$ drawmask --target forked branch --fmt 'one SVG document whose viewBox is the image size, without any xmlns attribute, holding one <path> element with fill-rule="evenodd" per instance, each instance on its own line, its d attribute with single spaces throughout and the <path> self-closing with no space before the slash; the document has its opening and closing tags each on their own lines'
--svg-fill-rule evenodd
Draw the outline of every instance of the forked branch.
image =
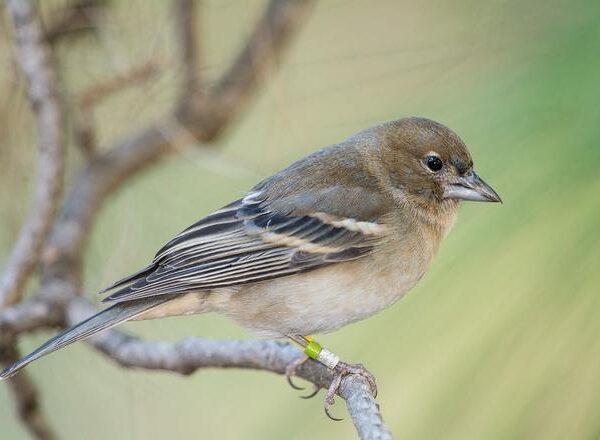
<svg viewBox="0 0 600 440">
<path fill-rule="evenodd" d="M 14 30 L 14 37 L 21 69 L 27 82 L 27 92 L 32 109 L 36 113 L 39 149 L 37 175 L 32 206 L 24 222 L 18 237 L 0 278 L 0 308 L 15 303 L 21 298 L 26 282 L 39 260 L 40 254 L 54 220 L 63 186 L 63 175 L 65 148 L 64 123 L 63 109 L 59 97 L 59 86 L 50 48 L 44 40 L 44 35 L 35 11 L 29 1 L 9 0 L 6 3 Z"/>
</svg>

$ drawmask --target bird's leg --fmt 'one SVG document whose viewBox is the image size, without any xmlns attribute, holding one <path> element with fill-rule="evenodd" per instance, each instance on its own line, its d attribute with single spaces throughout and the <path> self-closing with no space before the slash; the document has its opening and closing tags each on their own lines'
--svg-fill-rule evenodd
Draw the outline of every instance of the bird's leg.
<svg viewBox="0 0 600 440">
<path fill-rule="evenodd" d="M 299 368 L 310 359 L 308 355 L 304 354 L 302 356 L 295 360 L 286 367 L 285 375 L 288 382 L 291 387 L 297 390 L 304 390 L 304 388 L 296 385 L 292 380 L 292 377 L 295 376 L 298 369 Z M 308 336 L 298 336 L 295 335 L 291 336 L 287 336 L 295 342 L 304 347 L 306 346 L 308 342 L 312 340 L 312 337 Z M 314 390 L 309 395 L 299 397 L 306 399 L 314 397 L 319 391 L 320 387 L 314 385 Z"/>
<path fill-rule="evenodd" d="M 331 415 L 330 410 L 334 403 L 334 399 L 344 377 L 353 374 L 357 374 L 365 378 L 369 385 L 375 398 L 377 394 L 377 389 L 374 376 L 361 364 L 349 364 L 339 360 L 339 357 L 330 351 L 324 348 L 311 337 L 307 337 L 298 335 L 288 336 L 303 347 L 305 355 L 292 363 L 286 370 L 286 376 L 291 385 L 295 388 L 297 388 L 291 381 L 291 376 L 293 376 L 298 368 L 310 358 L 321 363 L 333 371 L 333 379 L 325 395 L 324 407 L 326 415 L 333 420 L 342 420 L 336 418 Z M 318 387 L 315 392 L 307 397 L 313 397 L 319 391 Z"/>
</svg>

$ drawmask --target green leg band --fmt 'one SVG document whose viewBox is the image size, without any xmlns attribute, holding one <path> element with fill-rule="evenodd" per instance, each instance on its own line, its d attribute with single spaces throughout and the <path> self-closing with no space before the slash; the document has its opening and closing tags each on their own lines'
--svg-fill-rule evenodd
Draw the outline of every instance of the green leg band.
<svg viewBox="0 0 600 440">
<path fill-rule="evenodd" d="M 304 351 L 306 355 L 315 360 L 317 360 L 321 352 L 322 348 L 317 342 L 313 341 L 309 341 L 307 345 L 305 346 Z"/>
</svg>

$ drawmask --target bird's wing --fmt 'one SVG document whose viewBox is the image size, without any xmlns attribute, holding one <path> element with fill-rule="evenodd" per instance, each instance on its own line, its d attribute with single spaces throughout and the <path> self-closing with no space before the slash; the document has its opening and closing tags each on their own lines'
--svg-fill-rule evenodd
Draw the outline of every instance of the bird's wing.
<svg viewBox="0 0 600 440">
<path fill-rule="evenodd" d="M 387 230 L 386 226 L 375 222 L 342 217 L 323 212 L 313 212 L 308 215 L 274 210 L 262 192 L 254 192 L 206 217 L 185 230 L 159 250 L 150 266 L 112 285 L 106 291 L 120 288 L 106 298 L 104 302 L 120 302 L 155 296 L 233 286 L 276 278 L 314 269 L 338 262 L 353 260 L 367 254 Z"/>
</svg>

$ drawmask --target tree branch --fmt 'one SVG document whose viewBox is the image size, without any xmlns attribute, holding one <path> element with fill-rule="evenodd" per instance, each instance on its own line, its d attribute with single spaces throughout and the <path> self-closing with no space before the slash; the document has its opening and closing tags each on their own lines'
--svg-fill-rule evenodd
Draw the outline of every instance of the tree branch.
<svg viewBox="0 0 600 440">
<path fill-rule="evenodd" d="M 361 376 L 353 375 L 348 377 L 342 382 L 340 395 L 346 400 L 347 407 L 360 439 L 377 440 L 392 440 L 392 435 L 384 422 L 378 405 L 371 394 L 369 385 Z"/>
<path fill-rule="evenodd" d="M 116 330 L 108 330 L 89 339 L 88 343 L 121 366 L 127 368 L 174 372 L 187 375 L 204 368 L 237 368 L 262 370 L 284 375 L 287 366 L 303 354 L 299 349 L 287 343 L 261 340 L 253 341 L 187 339 L 174 343 L 142 340 Z M 51 327 L 60 326 L 65 328 L 80 322 L 95 313 L 96 309 L 82 296 L 71 296 L 66 304 L 52 308 L 51 305 L 39 300 L 20 304 L 0 312 L 0 328 L 3 339 L 43 327 Z M 379 408 L 372 395 L 369 384 L 361 376 L 353 375 L 345 378 L 338 392 L 339 396 L 345 400 L 347 408 L 359 434 L 361 439 L 389 439 L 391 435 L 384 424 Z M 297 376 L 308 381 L 321 388 L 328 388 L 333 378 L 331 371 L 321 364 L 310 360 L 297 369 Z M 61 309 L 66 311 L 64 316 L 60 314 Z"/>
<path fill-rule="evenodd" d="M 246 44 L 230 67 L 212 89 L 206 94 L 197 94 L 190 100 L 183 100 L 176 114 L 179 121 L 187 127 L 201 141 L 208 142 L 217 137 L 240 112 L 258 84 L 277 63 L 292 37 L 298 29 L 313 2 L 309 0 L 271 0 Z"/>
<path fill-rule="evenodd" d="M 95 108 L 105 99 L 111 95 L 130 87 L 142 84 L 149 79 L 155 76 L 158 72 L 158 65 L 154 60 L 150 60 L 112 77 L 89 88 L 79 95 L 76 103 L 77 113 L 75 116 L 75 122 L 74 134 L 77 143 L 88 160 L 90 160 L 95 155 L 97 150 L 96 145 L 95 121 L 94 114 Z"/>
<path fill-rule="evenodd" d="M 89 343 L 122 367 L 148 370 L 169 371 L 187 375 L 204 368 L 239 368 L 261 370 L 283 375 L 287 366 L 303 355 L 299 349 L 287 343 L 276 341 L 257 340 L 251 341 L 227 340 L 208 340 L 189 338 L 176 343 L 171 343 L 141 340 L 116 330 L 109 330 L 90 338 Z M 337 394 L 346 401 L 347 408 L 361 439 L 392 439 L 391 434 L 384 423 L 378 406 L 374 399 L 368 382 L 359 375 L 351 375 L 344 378 Z M 296 372 L 297 376 L 308 381 L 321 388 L 328 389 L 333 379 L 332 371 L 321 364 L 311 360 L 301 365 Z M 75 324 L 95 313 L 94 307 L 82 297 L 73 298 L 68 308 L 68 324 Z"/>
<path fill-rule="evenodd" d="M 34 299 L 0 310 L 0 333 L 5 341 L 38 328 L 58 326 L 65 328 L 78 322 L 95 312 L 95 308 L 81 296 L 81 269 L 85 247 L 98 212 L 106 198 L 129 178 L 158 160 L 191 138 L 195 141 L 206 142 L 214 141 L 234 121 L 266 75 L 275 65 L 312 4 L 311 0 L 271 0 L 249 39 L 225 74 L 210 89 L 201 85 L 198 70 L 201 59 L 196 42 L 194 0 L 174 0 L 179 24 L 179 42 L 186 71 L 179 102 L 174 110 L 158 121 L 102 150 L 88 162 L 75 180 L 68 194 L 60 216 L 53 229 L 43 256 L 43 276 L 40 290 Z M 115 330 L 110 330 L 89 339 L 93 346 L 123 367 L 167 371 L 189 374 L 201 368 L 249 368 L 283 374 L 287 366 L 301 355 L 301 351 L 288 344 L 271 341 L 225 341 L 190 339 L 175 343 L 144 341 Z M 345 400 L 360 437 L 364 439 L 388 439 L 392 436 L 384 425 L 377 405 L 371 395 L 370 387 L 362 377 L 354 375 L 344 379 L 338 393 Z M 311 361 L 302 365 L 297 372 L 299 376 L 324 389 L 332 382 L 332 373 L 321 364 Z M 32 394 L 20 387 L 20 395 L 27 396 Z M 9 0 L 16 7 L 22 7 L 18 0 Z M 36 85 L 39 79 L 31 77 L 31 84 Z M 33 432 L 34 424 L 29 422 Z"/>
<path fill-rule="evenodd" d="M 214 141 L 235 118 L 246 100 L 255 90 L 265 72 L 272 68 L 300 23 L 312 1 L 308 0 L 272 0 L 248 42 L 214 92 L 203 100 L 195 94 L 194 106 L 186 107 L 184 97 L 175 112 L 112 145 L 107 152 L 96 157 L 83 171 L 76 180 L 68 196 L 61 216 L 50 237 L 47 263 L 45 267 L 46 281 L 59 277 L 71 277 L 78 287 L 80 283 L 78 276 L 74 277 L 72 268 L 80 264 L 83 250 L 98 210 L 108 195 L 128 178 L 162 158 L 167 152 L 175 151 L 173 147 L 188 141 L 191 135 L 197 140 L 204 142 Z"/>
<path fill-rule="evenodd" d="M 49 21 L 46 26 L 46 37 L 50 44 L 54 44 L 68 36 L 80 36 L 97 30 L 95 16 L 103 12 L 103 10 L 108 4 L 108 0 L 77 0 L 70 3 L 52 14 Z"/>
<path fill-rule="evenodd" d="M 13 24 L 15 37 L 21 68 L 27 81 L 28 96 L 32 107 L 37 116 L 37 125 L 39 144 L 39 151 L 37 179 L 32 207 L 22 227 L 15 245 L 5 266 L 0 283 L 0 307 L 12 304 L 18 301 L 28 278 L 39 260 L 39 255 L 53 222 L 62 190 L 65 147 L 64 122 L 63 110 L 59 98 L 58 83 L 51 51 L 44 40 L 42 28 L 35 10 L 29 1 L 8 0 L 6 4 Z"/>
<path fill-rule="evenodd" d="M 62 326 L 64 322 L 61 304 L 52 303 L 37 297 L 0 310 L 0 344 L 4 343 L 8 340 L 12 340 L 17 335 L 45 328 Z"/>
<path fill-rule="evenodd" d="M 38 391 L 36 387 L 28 373 L 24 373 L 11 378 L 8 381 L 16 412 L 33 437 L 42 440 L 52 440 L 56 437 L 42 412 L 38 396 Z M 8 365 L 19 359 L 20 355 L 13 345 L 8 345 L 0 344 L 0 364 Z"/>
<path fill-rule="evenodd" d="M 180 50 L 180 58 L 183 69 L 184 80 L 180 98 L 181 106 L 189 106 L 189 99 L 193 99 L 204 92 L 204 87 L 200 72 L 200 56 L 198 44 L 198 30 L 203 26 L 198 21 L 196 17 L 197 5 L 197 0 L 174 0 L 173 5 L 174 13 L 176 20 L 178 46 Z"/>
<path fill-rule="evenodd" d="M 26 79 L 28 96 L 32 109 L 36 113 L 39 149 L 37 177 L 32 206 L 22 227 L 15 245 L 4 268 L 0 284 L 0 309 L 6 311 L 6 307 L 17 302 L 21 299 L 26 282 L 39 260 L 40 254 L 54 220 L 63 186 L 65 145 L 63 109 L 60 102 L 58 81 L 51 51 L 44 38 L 41 23 L 35 9 L 29 1 L 7 0 L 6 5 L 13 24 L 16 46 L 21 69 Z M 17 414 L 33 436 L 39 439 L 51 439 L 55 437 L 40 408 L 37 389 L 29 375 L 25 374 L 10 379 L 9 384 Z M 45 307 L 33 302 L 20 305 L 4 316 L 22 329 L 25 322 L 29 327 L 47 318 Z M 15 347 L 15 340 L 6 332 L 2 332 L 2 340 L 0 344 L 0 363 L 9 364 L 18 360 L 20 356 Z"/>
</svg>

